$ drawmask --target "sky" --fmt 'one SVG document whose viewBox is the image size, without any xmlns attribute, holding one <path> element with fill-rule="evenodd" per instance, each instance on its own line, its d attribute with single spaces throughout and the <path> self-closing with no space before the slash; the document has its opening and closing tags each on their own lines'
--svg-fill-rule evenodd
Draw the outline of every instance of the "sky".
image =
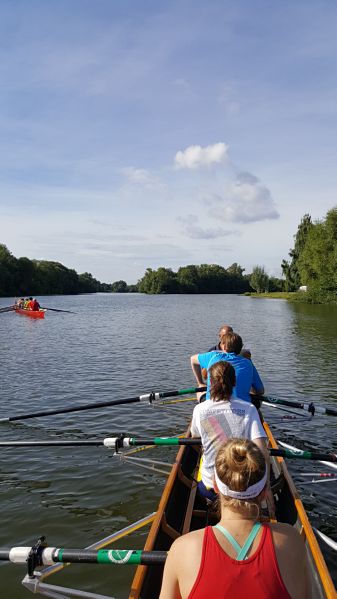
<svg viewBox="0 0 337 599">
<path fill-rule="evenodd" d="M 337 3 L 333 0 L 206 0 L 56 0 L 0 0 L 0 239 L 15 256 L 57 261 L 109 283 L 121 279 L 134 284 L 148 268 L 164 266 L 176 271 L 181 265 L 209 263 L 227 267 L 236 261 L 249 273 L 255 265 L 264 266 L 270 275 L 281 276 L 280 264 L 287 256 L 302 215 L 309 213 L 315 221 L 337 204 Z"/>
</svg>

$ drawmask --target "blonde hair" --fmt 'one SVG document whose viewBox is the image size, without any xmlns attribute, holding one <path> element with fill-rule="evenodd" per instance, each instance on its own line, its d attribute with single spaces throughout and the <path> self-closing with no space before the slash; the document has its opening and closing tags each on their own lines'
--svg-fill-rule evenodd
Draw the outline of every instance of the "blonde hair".
<svg viewBox="0 0 337 599">
<path fill-rule="evenodd" d="M 263 454 L 256 444 L 247 439 L 239 438 L 232 438 L 228 442 L 221 446 L 216 456 L 215 465 L 217 475 L 222 482 L 233 491 L 245 491 L 248 487 L 253 485 L 262 479 L 265 473 L 266 464 L 265 459 Z M 237 511 L 252 511 L 257 509 L 259 515 L 259 497 L 249 500 L 235 499 L 221 495 L 221 501 L 223 505 Z"/>
</svg>

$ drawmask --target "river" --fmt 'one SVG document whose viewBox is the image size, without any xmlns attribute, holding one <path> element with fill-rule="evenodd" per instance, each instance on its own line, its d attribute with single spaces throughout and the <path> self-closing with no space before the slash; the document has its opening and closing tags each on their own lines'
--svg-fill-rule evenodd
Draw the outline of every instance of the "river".
<svg viewBox="0 0 337 599">
<path fill-rule="evenodd" d="M 169 390 L 195 386 L 188 359 L 191 354 L 206 350 L 216 342 L 218 327 L 228 322 L 243 338 L 263 379 L 268 394 L 288 399 L 311 401 L 337 407 L 337 306 L 314 306 L 232 295 L 188 295 L 96 294 L 76 296 L 51 296 L 38 299 L 42 305 L 58 309 L 73 310 L 75 314 L 48 311 L 44 320 L 34 320 L 11 312 L 0 314 L 1 417 L 45 409 L 133 396 L 152 391 Z M 45 534 L 50 546 L 83 547 L 155 510 L 164 484 L 164 477 L 122 463 L 106 448 L 2 448 L 0 489 L 1 511 L 0 546 L 31 545 L 40 535 Z M 169 435 L 183 432 L 190 418 L 192 407 L 191 402 L 165 406 L 137 404 L 1 424 L 1 439 L 6 440 L 73 438 L 78 439 L 101 438 L 123 431 L 134 436 Z M 316 415 L 312 421 L 282 421 L 283 412 L 274 410 L 269 416 L 277 437 L 296 445 L 326 451 L 337 451 L 337 418 Z M 133 568 L 127 567 L 74 566 L 65 573 L 53 575 L 48 582 L 76 587 L 122 599 L 127 596 Z M 298 485 L 312 523 L 335 539 L 337 535 L 336 481 L 317 485 Z M 0 567 L 2 599 L 24 599 L 32 595 L 19 584 L 25 573 L 24 567 L 4 563 Z M 143 530 L 116 545 L 121 548 L 143 546 L 147 530 Z M 336 560 L 332 550 L 324 548 L 324 553 L 336 584 L 337 580 Z M 289 465 L 293 475 L 313 468 L 298 461 Z M 170 462 L 174 459 L 174 449 L 159 450 Z M 0 307 L 8 305 L 14 300 L 1 298 Z"/>
</svg>

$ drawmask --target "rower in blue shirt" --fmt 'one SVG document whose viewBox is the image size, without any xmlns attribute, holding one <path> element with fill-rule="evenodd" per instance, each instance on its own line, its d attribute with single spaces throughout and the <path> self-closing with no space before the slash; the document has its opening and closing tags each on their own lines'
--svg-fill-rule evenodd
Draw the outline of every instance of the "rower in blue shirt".
<svg viewBox="0 0 337 599">
<path fill-rule="evenodd" d="M 209 371 L 210 366 L 221 360 L 229 362 L 234 366 L 236 377 L 236 384 L 233 395 L 245 401 L 251 402 L 250 393 L 252 392 L 257 395 L 263 395 L 264 391 L 264 386 L 257 370 L 251 360 L 240 355 L 243 346 L 242 339 L 239 335 L 233 332 L 227 332 L 227 334 L 221 336 L 220 342 L 218 350 L 208 352 L 191 356 L 191 366 L 197 382 L 198 386 L 204 385 L 202 374 L 202 369 Z M 208 373 L 207 380 L 207 385 L 206 400 L 210 398 L 210 381 Z"/>
</svg>

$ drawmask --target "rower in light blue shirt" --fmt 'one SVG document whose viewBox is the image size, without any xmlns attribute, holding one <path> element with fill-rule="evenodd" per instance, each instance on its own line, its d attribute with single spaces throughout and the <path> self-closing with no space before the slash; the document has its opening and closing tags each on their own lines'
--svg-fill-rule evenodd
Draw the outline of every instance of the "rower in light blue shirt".
<svg viewBox="0 0 337 599">
<path fill-rule="evenodd" d="M 264 386 L 257 370 L 250 360 L 240 355 L 243 345 L 241 337 L 237 334 L 233 332 L 229 332 L 221 337 L 219 350 L 198 354 L 191 356 L 191 366 L 199 387 L 203 386 L 202 369 L 204 368 L 208 370 L 206 400 L 210 398 L 210 387 L 209 368 L 218 361 L 226 361 L 232 364 L 235 370 L 236 378 L 236 386 L 233 392 L 234 396 L 245 401 L 251 402 L 250 394 L 251 390 L 255 395 L 263 395 L 264 391 Z"/>
</svg>

